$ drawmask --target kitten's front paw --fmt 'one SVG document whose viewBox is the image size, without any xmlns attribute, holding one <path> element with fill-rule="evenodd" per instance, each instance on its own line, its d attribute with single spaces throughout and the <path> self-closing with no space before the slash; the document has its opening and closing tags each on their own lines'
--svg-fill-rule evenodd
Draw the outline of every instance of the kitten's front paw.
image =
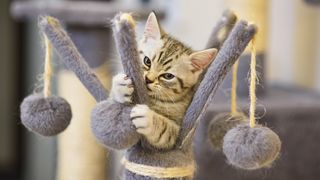
<svg viewBox="0 0 320 180">
<path fill-rule="evenodd" d="M 132 81 L 126 74 L 122 74 L 122 73 L 113 77 L 112 84 L 111 94 L 111 98 L 120 103 L 131 103 L 132 101 L 132 94 L 134 90 L 133 86 Z"/>
<path fill-rule="evenodd" d="M 130 118 L 137 129 L 137 132 L 141 134 L 148 135 L 152 133 L 153 121 L 153 116 L 154 112 L 146 105 L 141 105 L 137 104 L 131 111 Z"/>
</svg>

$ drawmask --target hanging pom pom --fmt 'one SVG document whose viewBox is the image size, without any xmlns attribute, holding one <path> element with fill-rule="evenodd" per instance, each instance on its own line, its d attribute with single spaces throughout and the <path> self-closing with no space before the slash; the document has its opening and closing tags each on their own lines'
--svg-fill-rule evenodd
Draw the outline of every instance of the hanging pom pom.
<svg viewBox="0 0 320 180">
<path fill-rule="evenodd" d="M 221 151 L 222 149 L 223 143 L 223 139 L 226 133 L 231 129 L 235 127 L 240 124 L 244 124 L 248 122 L 248 119 L 242 112 L 238 111 L 237 100 L 237 74 L 239 62 L 239 60 L 237 60 L 233 66 L 232 75 L 231 97 L 230 113 L 223 113 L 216 115 L 212 121 L 210 122 L 208 130 L 208 137 L 214 150 L 217 151 Z"/>
<path fill-rule="evenodd" d="M 51 136 L 56 135 L 66 129 L 69 124 L 72 117 L 71 107 L 68 102 L 64 99 L 60 97 L 56 96 L 45 97 L 40 94 L 32 94 L 25 98 L 22 103 L 20 107 L 21 111 L 21 116 L 22 124 L 28 129 L 34 132 L 43 136 Z"/>
<path fill-rule="evenodd" d="M 256 91 L 255 93 L 256 85 L 256 65 L 255 50 L 253 40 L 252 41 L 252 46 L 251 63 L 250 70 L 251 68 L 250 91 L 250 103 L 249 124 L 245 124 L 239 125 L 227 132 L 223 140 L 223 151 L 228 160 L 229 163 L 234 166 L 242 169 L 251 170 L 267 167 L 271 166 L 271 165 L 278 156 L 281 148 L 281 143 L 280 139 L 277 134 L 270 129 L 256 124 L 255 112 L 256 108 Z"/>
<path fill-rule="evenodd" d="M 45 47 L 46 54 L 45 57 L 45 64 L 43 77 L 44 81 L 44 85 L 43 94 L 34 94 L 30 95 L 24 99 L 20 106 L 20 117 L 23 125 L 28 129 L 40 135 L 47 136 L 51 136 L 56 135 L 66 129 L 69 124 L 71 120 L 72 116 L 71 108 L 68 102 L 64 99 L 60 97 L 51 95 L 51 78 L 52 74 L 51 63 L 51 55 L 52 51 L 51 49 L 51 45 L 46 35 L 44 35 Z"/>
<path fill-rule="evenodd" d="M 252 170 L 266 167 L 270 167 L 274 160 L 278 157 L 281 146 L 281 142 L 277 134 L 276 134 L 271 130 L 269 128 L 258 125 L 252 128 L 248 125 L 240 125 L 228 131 L 224 138 L 223 151 L 228 160 L 229 163 L 234 166 L 243 169 Z"/>
<path fill-rule="evenodd" d="M 222 149 L 223 143 L 223 139 L 226 133 L 231 129 L 235 127 L 240 124 L 243 124 L 248 122 L 244 115 L 233 116 L 229 113 L 222 113 L 217 115 L 211 120 L 211 121 L 209 125 L 208 132 L 208 136 L 209 140 L 211 143 L 213 150 L 217 151 L 221 151 Z"/>
</svg>

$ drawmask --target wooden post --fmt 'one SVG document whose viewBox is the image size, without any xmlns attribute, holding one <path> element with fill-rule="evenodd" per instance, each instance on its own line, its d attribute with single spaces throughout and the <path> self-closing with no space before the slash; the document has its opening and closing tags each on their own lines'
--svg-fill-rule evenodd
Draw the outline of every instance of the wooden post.
<svg viewBox="0 0 320 180">
<path fill-rule="evenodd" d="M 95 140 L 90 127 L 90 117 L 92 108 L 96 105 L 96 101 L 76 77 L 73 72 L 62 70 L 58 75 L 58 87 L 59 95 L 65 98 L 70 104 L 72 108 L 73 117 L 70 125 L 58 138 L 58 149 L 57 172 L 57 180 L 86 180 L 90 179 L 99 180 L 103 180 L 107 179 L 107 150 Z M 106 86 L 110 87 L 109 83 L 110 75 L 106 67 L 102 64 L 95 72 L 99 78 Z"/>
</svg>

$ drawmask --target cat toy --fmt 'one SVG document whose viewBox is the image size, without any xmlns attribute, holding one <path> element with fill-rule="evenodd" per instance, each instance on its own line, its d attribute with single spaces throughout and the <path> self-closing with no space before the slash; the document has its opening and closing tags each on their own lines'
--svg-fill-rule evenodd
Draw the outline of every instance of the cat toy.
<svg viewBox="0 0 320 180">
<path fill-rule="evenodd" d="M 141 137 L 136 131 L 130 120 L 129 113 L 134 106 L 128 106 L 112 101 L 104 101 L 98 104 L 94 109 L 92 114 L 93 132 L 99 141 L 108 147 L 115 149 L 128 149 L 123 161 L 124 166 L 126 169 L 126 179 L 148 179 L 149 177 L 156 178 L 181 178 L 190 179 L 194 173 L 194 168 L 191 143 L 193 134 L 207 107 L 223 78 L 232 65 L 240 55 L 256 31 L 254 25 L 248 25 L 245 21 L 241 21 L 236 24 L 223 44 L 218 54 L 213 62 L 208 69 L 193 98 L 184 118 L 180 134 L 175 148 L 166 151 L 145 149 L 140 143 Z M 132 42 L 131 40 L 122 38 L 130 38 L 134 39 L 134 35 L 130 34 L 135 24 L 120 15 L 116 17 L 115 21 L 114 34 L 118 50 L 122 59 L 132 59 L 137 56 L 129 54 L 124 47 L 118 47 L 122 45 L 128 45 L 122 42 Z M 136 77 L 129 73 L 139 73 L 139 69 L 134 70 L 126 73 L 131 77 Z M 145 90 L 140 96 L 146 96 Z M 136 102 L 145 104 L 148 103 L 140 101 Z M 132 58 L 122 57 L 128 55 Z M 136 46 L 134 43 L 129 46 Z M 136 83 L 137 79 L 132 80 Z M 124 67 L 127 64 L 123 63 Z M 139 93 L 137 89 L 136 93 Z"/>
<path fill-rule="evenodd" d="M 213 62 L 208 69 L 203 78 L 185 115 L 179 137 L 175 147 L 169 150 L 148 150 L 140 145 L 141 135 L 137 133 L 130 119 L 130 113 L 133 106 L 126 106 L 119 103 L 108 101 L 108 94 L 101 84 L 99 80 L 95 75 L 76 48 L 72 41 L 60 24 L 58 20 L 48 16 L 40 17 L 39 22 L 39 26 L 41 30 L 47 37 L 55 48 L 66 67 L 74 72 L 83 84 L 98 102 L 97 106 L 92 110 L 92 130 L 98 141 L 107 147 L 113 149 L 128 149 L 122 162 L 125 168 L 126 179 L 152 179 L 156 178 L 181 179 L 192 179 L 195 169 L 191 144 L 193 135 L 198 123 L 204 118 L 204 114 L 216 91 L 226 74 L 245 48 L 256 32 L 256 26 L 250 25 L 245 21 L 240 21 L 234 25 L 227 27 L 225 23 L 235 19 L 232 12 L 226 12 L 216 28 L 218 33 L 223 28 L 227 32 L 224 37 L 220 37 L 215 33 L 212 41 L 216 41 L 215 45 L 220 47 L 218 54 Z M 133 99 L 134 103 L 147 104 L 146 88 L 140 72 L 139 64 L 140 62 L 137 50 L 137 45 L 135 39 L 135 22 L 129 13 L 119 13 L 114 19 L 114 23 L 113 30 L 117 47 L 125 73 L 132 78 L 135 88 Z M 64 129 L 66 125 L 58 130 L 48 134 L 46 132 L 59 126 L 59 122 L 51 123 L 55 117 L 69 117 L 64 119 L 70 121 L 71 115 L 71 111 L 69 112 L 70 116 L 60 116 L 56 106 L 45 97 L 42 101 L 29 99 L 34 95 L 31 95 L 24 100 L 21 105 L 21 118 L 24 125 L 30 130 L 42 135 L 53 135 L 57 134 Z M 43 107 L 48 107 L 44 111 Z M 43 112 L 49 112 L 47 115 Z"/>
<path fill-rule="evenodd" d="M 256 110 L 256 95 L 255 91 L 257 78 L 256 71 L 256 62 L 254 44 L 254 39 L 252 39 L 251 43 L 250 86 L 250 107 L 249 118 L 243 113 L 238 111 L 237 106 L 237 98 L 236 94 L 237 86 L 237 76 L 238 60 L 234 65 L 232 75 L 231 98 L 231 104 L 230 113 L 223 113 L 216 115 L 209 125 L 208 132 L 210 141 L 214 150 L 223 151 L 230 164 L 238 168 L 250 170 L 261 169 L 259 168 L 270 167 L 279 154 L 281 146 L 281 142 L 277 134 L 268 128 L 258 124 L 256 126 L 255 108 Z"/>
<path fill-rule="evenodd" d="M 223 151 L 227 158 L 230 163 L 236 167 L 251 170 L 258 169 L 263 167 L 267 167 L 271 166 L 272 162 L 278 157 L 280 150 L 281 146 L 281 142 L 277 134 L 267 127 L 257 124 L 256 123 L 255 110 L 256 112 L 256 83 L 257 79 L 256 70 L 256 63 L 254 43 L 254 38 L 251 42 L 251 52 L 250 75 L 250 91 L 249 93 L 250 97 L 250 101 L 249 118 L 244 117 L 242 118 L 249 119 L 249 123 L 242 123 L 228 131 L 224 137 L 223 142 Z"/>
<path fill-rule="evenodd" d="M 55 135 L 63 131 L 69 124 L 71 120 L 72 116 L 71 108 L 68 102 L 64 99 L 60 97 L 51 95 L 50 89 L 51 83 L 50 84 L 52 74 L 51 63 L 52 46 L 48 39 L 44 33 L 43 37 L 44 37 L 46 53 L 45 58 L 45 69 L 43 77 L 44 81 L 44 87 L 43 93 L 39 93 L 33 94 L 24 99 L 21 105 L 21 116 L 22 124 L 30 130 L 41 135 L 46 136 L 50 136 Z"/>
</svg>

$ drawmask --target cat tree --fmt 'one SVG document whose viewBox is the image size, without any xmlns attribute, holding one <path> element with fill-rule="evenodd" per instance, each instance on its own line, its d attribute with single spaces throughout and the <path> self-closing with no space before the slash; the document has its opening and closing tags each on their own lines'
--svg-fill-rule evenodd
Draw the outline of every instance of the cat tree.
<svg viewBox="0 0 320 180">
<path fill-rule="evenodd" d="M 302 110 L 310 110 L 307 112 L 312 113 L 314 113 L 319 110 L 316 108 L 320 105 L 312 100 L 315 96 L 311 94 L 308 95 L 309 99 L 307 100 L 305 99 L 300 95 L 304 93 L 300 91 L 288 93 L 288 91 L 286 90 L 279 90 L 279 87 L 278 90 L 272 91 L 272 94 L 276 96 L 274 97 L 284 96 L 289 98 L 285 102 L 281 102 L 277 101 L 277 98 L 268 100 L 267 96 L 266 100 L 268 104 L 268 113 L 271 114 L 269 119 L 272 119 L 272 112 L 278 116 L 283 117 L 281 111 L 284 112 L 292 112 L 292 110 L 297 110 L 297 106 L 293 105 L 298 103 L 299 102 L 305 102 L 306 104 L 311 101 L 313 109 L 309 106 L 299 106 L 299 112 L 301 116 L 305 111 Z M 209 115 L 213 113 L 214 112 L 219 112 L 226 109 L 225 106 L 226 106 L 223 102 L 221 106 L 210 106 L 210 110 Z M 294 127 L 288 128 L 290 127 L 286 126 L 284 122 L 282 122 L 280 127 L 284 128 L 282 129 L 294 130 Z M 272 121 L 267 121 L 270 123 L 275 126 L 277 123 L 277 127 L 279 124 L 274 120 Z M 292 143 L 284 144 L 288 146 L 293 146 L 294 142 L 293 140 Z M 221 164 L 225 163 L 221 160 L 221 157 L 215 160 L 218 160 Z M 285 136 L 286 132 L 281 132 L 281 136 Z M 284 169 L 286 167 L 284 163 L 280 163 Z M 212 116 L 208 116 L 208 117 L 204 119 L 210 120 Z M 276 109 L 280 107 L 287 107 L 285 108 L 280 109 L 282 110 Z M 293 158 L 287 158 L 285 159 L 289 161 L 291 159 L 295 159 Z M 274 171 L 279 171 L 282 169 L 276 169 Z M 227 174 L 231 176 L 235 173 L 233 173 Z M 293 154 L 290 154 L 290 157 L 294 157 Z M 203 126 L 206 126 L 206 123 L 204 123 Z M 290 163 L 291 165 L 296 164 L 294 163 Z M 219 167 L 215 168 L 213 169 L 219 169 Z M 229 172 L 233 170 L 227 169 L 230 170 Z M 312 149 L 311 147 L 308 148 Z M 299 137 L 296 138 L 299 139 Z M 201 165 L 200 168 L 201 170 Z M 274 177 L 276 176 L 275 174 Z"/>
<path fill-rule="evenodd" d="M 64 24 L 68 30 L 73 41 L 89 65 L 95 72 L 108 90 L 110 86 L 110 79 L 113 73 L 118 67 L 108 61 L 113 58 L 114 46 L 111 29 L 105 26 L 107 21 L 112 18 L 117 12 L 122 11 L 138 12 L 141 18 L 145 18 L 148 13 L 153 10 L 157 11 L 160 18 L 164 17 L 163 10 L 158 7 L 138 5 L 134 7 L 121 4 L 112 1 L 108 2 L 58 1 L 14 1 L 11 6 L 11 11 L 13 16 L 20 21 L 35 22 L 40 14 L 49 14 L 60 19 Z M 72 107 L 74 114 L 73 121 L 67 131 L 58 136 L 57 141 L 58 151 L 56 165 L 57 169 L 51 174 L 57 174 L 56 178 L 60 180 L 69 179 L 74 179 L 78 180 L 93 179 L 102 180 L 108 178 L 115 179 L 117 170 L 114 165 L 107 167 L 108 163 L 107 160 L 114 162 L 112 152 L 107 153 L 106 149 L 99 145 L 92 135 L 90 127 L 90 116 L 91 110 L 96 103 L 92 97 L 77 79 L 73 73 L 65 68 L 61 68 L 56 74 L 57 90 L 60 95 L 68 100 Z M 45 163 L 40 160 L 34 160 L 35 166 L 50 167 L 55 161 Z M 45 153 L 49 157 L 57 153 L 53 150 Z M 46 145 L 39 142 L 39 148 Z M 73 149 L 82 149 L 75 153 Z M 88 168 L 87 164 L 94 164 Z M 76 91 L 68 91 L 73 88 Z M 35 178 L 34 175 L 29 178 Z M 45 177 L 49 176 L 46 173 Z"/>
</svg>

